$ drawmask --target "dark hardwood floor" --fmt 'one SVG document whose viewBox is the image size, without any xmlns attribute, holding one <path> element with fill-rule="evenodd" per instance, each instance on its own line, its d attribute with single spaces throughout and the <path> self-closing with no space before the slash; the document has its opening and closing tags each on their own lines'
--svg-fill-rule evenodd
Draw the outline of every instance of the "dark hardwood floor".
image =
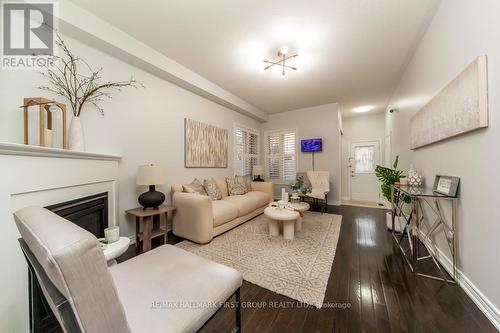
<svg viewBox="0 0 500 333">
<path fill-rule="evenodd" d="M 299 306 L 294 300 L 245 281 L 241 289 L 242 311 L 242 332 L 248 332 L 455 332 L 498 332 L 460 287 L 431 280 L 414 277 L 394 245 L 390 234 L 385 227 L 385 211 L 380 209 L 344 206 L 336 207 L 328 207 L 328 212 L 343 215 L 340 235 L 324 302 L 340 306 L 318 308 Z M 203 327 L 202 332 L 230 332 L 235 323 L 234 309 L 222 309 Z M 134 254 L 132 248 L 121 259 L 126 259 Z M 170 236 L 169 242 L 175 243 L 180 240 Z"/>
</svg>

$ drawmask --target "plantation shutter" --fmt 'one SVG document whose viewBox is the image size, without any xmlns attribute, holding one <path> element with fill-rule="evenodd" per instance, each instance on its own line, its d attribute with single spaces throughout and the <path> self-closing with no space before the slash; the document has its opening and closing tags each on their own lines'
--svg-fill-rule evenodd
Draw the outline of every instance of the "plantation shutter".
<svg viewBox="0 0 500 333">
<path fill-rule="evenodd" d="M 267 146 L 266 149 L 266 174 L 268 179 L 281 183 L 295 180 L 297 167 L 296 154 L 296 130 L 288 130 L 286 131 L 278 131 L 267 134 L 266 139 Z"/>
<path fill-rule="evenodd" d="M 237 126 L 235 129 L 235 161 L 234 166 L 236 175 L 252 175 L 253 166 L 259 164 L 259 135 L 257 131 Z"/>
</svg>

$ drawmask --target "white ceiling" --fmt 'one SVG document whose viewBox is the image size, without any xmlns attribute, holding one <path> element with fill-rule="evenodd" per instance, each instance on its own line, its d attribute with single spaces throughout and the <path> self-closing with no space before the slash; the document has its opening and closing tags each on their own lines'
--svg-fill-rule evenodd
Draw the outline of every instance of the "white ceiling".
<svg viewBox="0 0 500 333">
<path fill-rule="evenodd" d="M 252 104 L 269 113 L 273 113 L 333 102 L 341 103 L 344 114 L 349 115 L 353 107 L 368 104 L 376 106 L 372 112 L 383 112 L 400 76 L 420 37 L 425 30 L 438 5 L 440 0 L 325 0 L 310 1 L 294 0 L 219 0 L 215 1 L 199 0 L 150 0 L 134 1 L 112 0 L 77 0 L 77 4 L 109 22 L 139 40 Z M 264 57 L 274 57 L 278 48 L 285 44 L 293 51 L 298 51 L 299 56 L 295 62 L 301 69 L 297 72 L 289 72 L 285 78 L 281 78 L 279 70 L 262 71 Z"/>
</svg>

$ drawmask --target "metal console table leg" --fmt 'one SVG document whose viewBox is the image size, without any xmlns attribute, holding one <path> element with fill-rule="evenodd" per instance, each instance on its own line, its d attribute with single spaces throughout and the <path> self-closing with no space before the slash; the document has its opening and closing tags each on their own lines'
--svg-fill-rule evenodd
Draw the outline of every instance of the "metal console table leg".
<svg viewBox="0 0 500 333">
<path fill-rule="evenodd" d="M 417 276 L 428 278 L 448 283 L 456 283 L 456 258 L 457 248 L 455 235 L 457 208 L 457 198 L 442 195 L 419 188 L 398 187 L 392 186 L 391 191 L 392 215 L 392 235 L 411 271 Z M 438 250 L 432 236 L 439 230 L 443 230 L 452 258 L 452 263 L 451 272 L 447 272 L 440 263 L 438 259 Z M 431 275 L 419 271 L 419 262 L 430 258 L 439 271 L 440 276 Z M 436 216 L 436 218 L 425 233 L 422 229 L 423 223 L 426 219 L 423 203 L 425 203 Z M 451 224 L 447 223 L 445 213 L 440 201 L 442 200 L 451 201 Z M 403 213 L 402 205 L 404 196 L 410 197 L 411 201 L 411 213 L 407 216 Z M 396 217 L 405 219 L 405 224 L 404 229 L 400 232 L 399 239 L 395 228 L 395 221 Z M 405 236 L 408 237 L 409 245 L 409 253 L 401 246 Z M 426 249 L 429 254 L 422 256 L 419 255 L 420 242 Z M 429 203 L 431 200 L 433 204 Z"/>
</svg>

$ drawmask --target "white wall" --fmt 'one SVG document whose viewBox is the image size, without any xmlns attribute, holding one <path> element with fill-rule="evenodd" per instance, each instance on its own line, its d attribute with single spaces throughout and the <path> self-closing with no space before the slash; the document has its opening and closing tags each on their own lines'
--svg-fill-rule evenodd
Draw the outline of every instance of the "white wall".
<svg viewBox="0 0 500 333">
<path fill-rule="evenodd" d="M 265 135 L 266 131 L 275 130 L 296 128 L 298 137 L 297 145 L 298 167 L 298 172 L 304 172 L 308 170 L 312 170 L 312 153 L 300 153 L 300 139 L 323 138 L 323 151 L 315 153 L 315 170 L 325 170 L 330 171 L 330 185 L 331 191 L 328 198 L 329 204 L 340 204 L 340 188 L 341 184 L 340 165 L 340 144 L 339 121 L 338 115 L 339 107 L 337 103 L 323 105 L 280 113 L 270 115 L 268 122 L 262 124 L 262 138 L 263 164 L 265 161 Z M 288 184 L 275 186 L 275 192 L 279 192 L 282 187 Z"/>
<path fill-rule="evenodd" d="M 393 155 L 401 155 L 402 168 L 407 169 L 411 163 L 425 176 L 428 185 L 431 186 L 435 175 L 440 174 L 457 176 L 461 178 L 461 186 L 458 214 L 458 266 L 463 275 L 461 279 L 464 287 L 487 313 L 500 330 L 500 289 L 498 285 L 500 278 L 500 267 L 498 263 L 500 226 L 500 213 L 498 207 L 498 190 L 500 186 L 498 167 L 500 160 L 498 149 L 500 138 L 499 113 L 500 101 L 500 22 L 497 17 L 500 12 L 500 2 L 495 0 L 470 1 L 466 0 L 444 0 L 441 5 L 409 64 L 391 101 L 390 106 L 398 108 L 400 112 L 386 115 L 387 132 L 393 132 Z M 477 131 L 441 142 L 410 152 L 409 147 L 409 118 L 442 88 L 478 56 L 484 54 L 488 55 L 489 93 L 489 111 L 490 123 L 489 128 Z"/>
<path fill-rule="evenodd" d="M 383 148 L 385 128 L 385 115 L 380 113 L 376 114 L 347 117 L 343 118 L 342 154 L 341 164 L 342 166 L 342 199 L 346 200 L 350 200 L 349 186 L 350 176 L 350 172 L 348 160 L 350 156 L 350 143 L 362 141 L 379 141 L 381 149 L 380 154 L 380 163 L 383 163 Z"/>
<path fill-rule="evenodd" d="M 167 172 L 167 183 L 158 188 L 169 196 L 171 184 L 191 181 L 194 177 L 223 176 L 233 175 L 233 126 L 235 122 L 260 130 L 259 122 L 176 86 L 164 80 L 129 65 L 109 55 L 96 50 L 68 37 L 64 37 L 71 49 L 95 67 L 103 66 L 104 80 L 119 80 L 128 79 L 132 75 L 144 84 L 146 88 L 128 89 L 114 93 L 112 99 L 104 102 L 105 116 L 103 117 L 93 107 L 87 106 L 82 115 L 87 151 L 118 154 L 124 156 L 119 168 L 117 207 L 116 215 L 121 228 L 121 234 L 129 236 L 135 234 L 135 223 L 124 215 L 124 210 L 138 206 L 137 197 L 140 191 L 134 183 L 138 165 L 151 163 L 165 165 Z M 43 96 L 60 100 L 61 98 L 35 88 L 44 82 L 38 73 L 30 71 L 18 71 L 12 72 L 2 71 L 0 78 L 0 141 L 23 143 L 22 113 L 18 107 L 26 96 Z M 184 117 L 197 120 L 228 129 L 229 137 L 228 168 L 220 169 L 184 169 Z"/>
</svg>

